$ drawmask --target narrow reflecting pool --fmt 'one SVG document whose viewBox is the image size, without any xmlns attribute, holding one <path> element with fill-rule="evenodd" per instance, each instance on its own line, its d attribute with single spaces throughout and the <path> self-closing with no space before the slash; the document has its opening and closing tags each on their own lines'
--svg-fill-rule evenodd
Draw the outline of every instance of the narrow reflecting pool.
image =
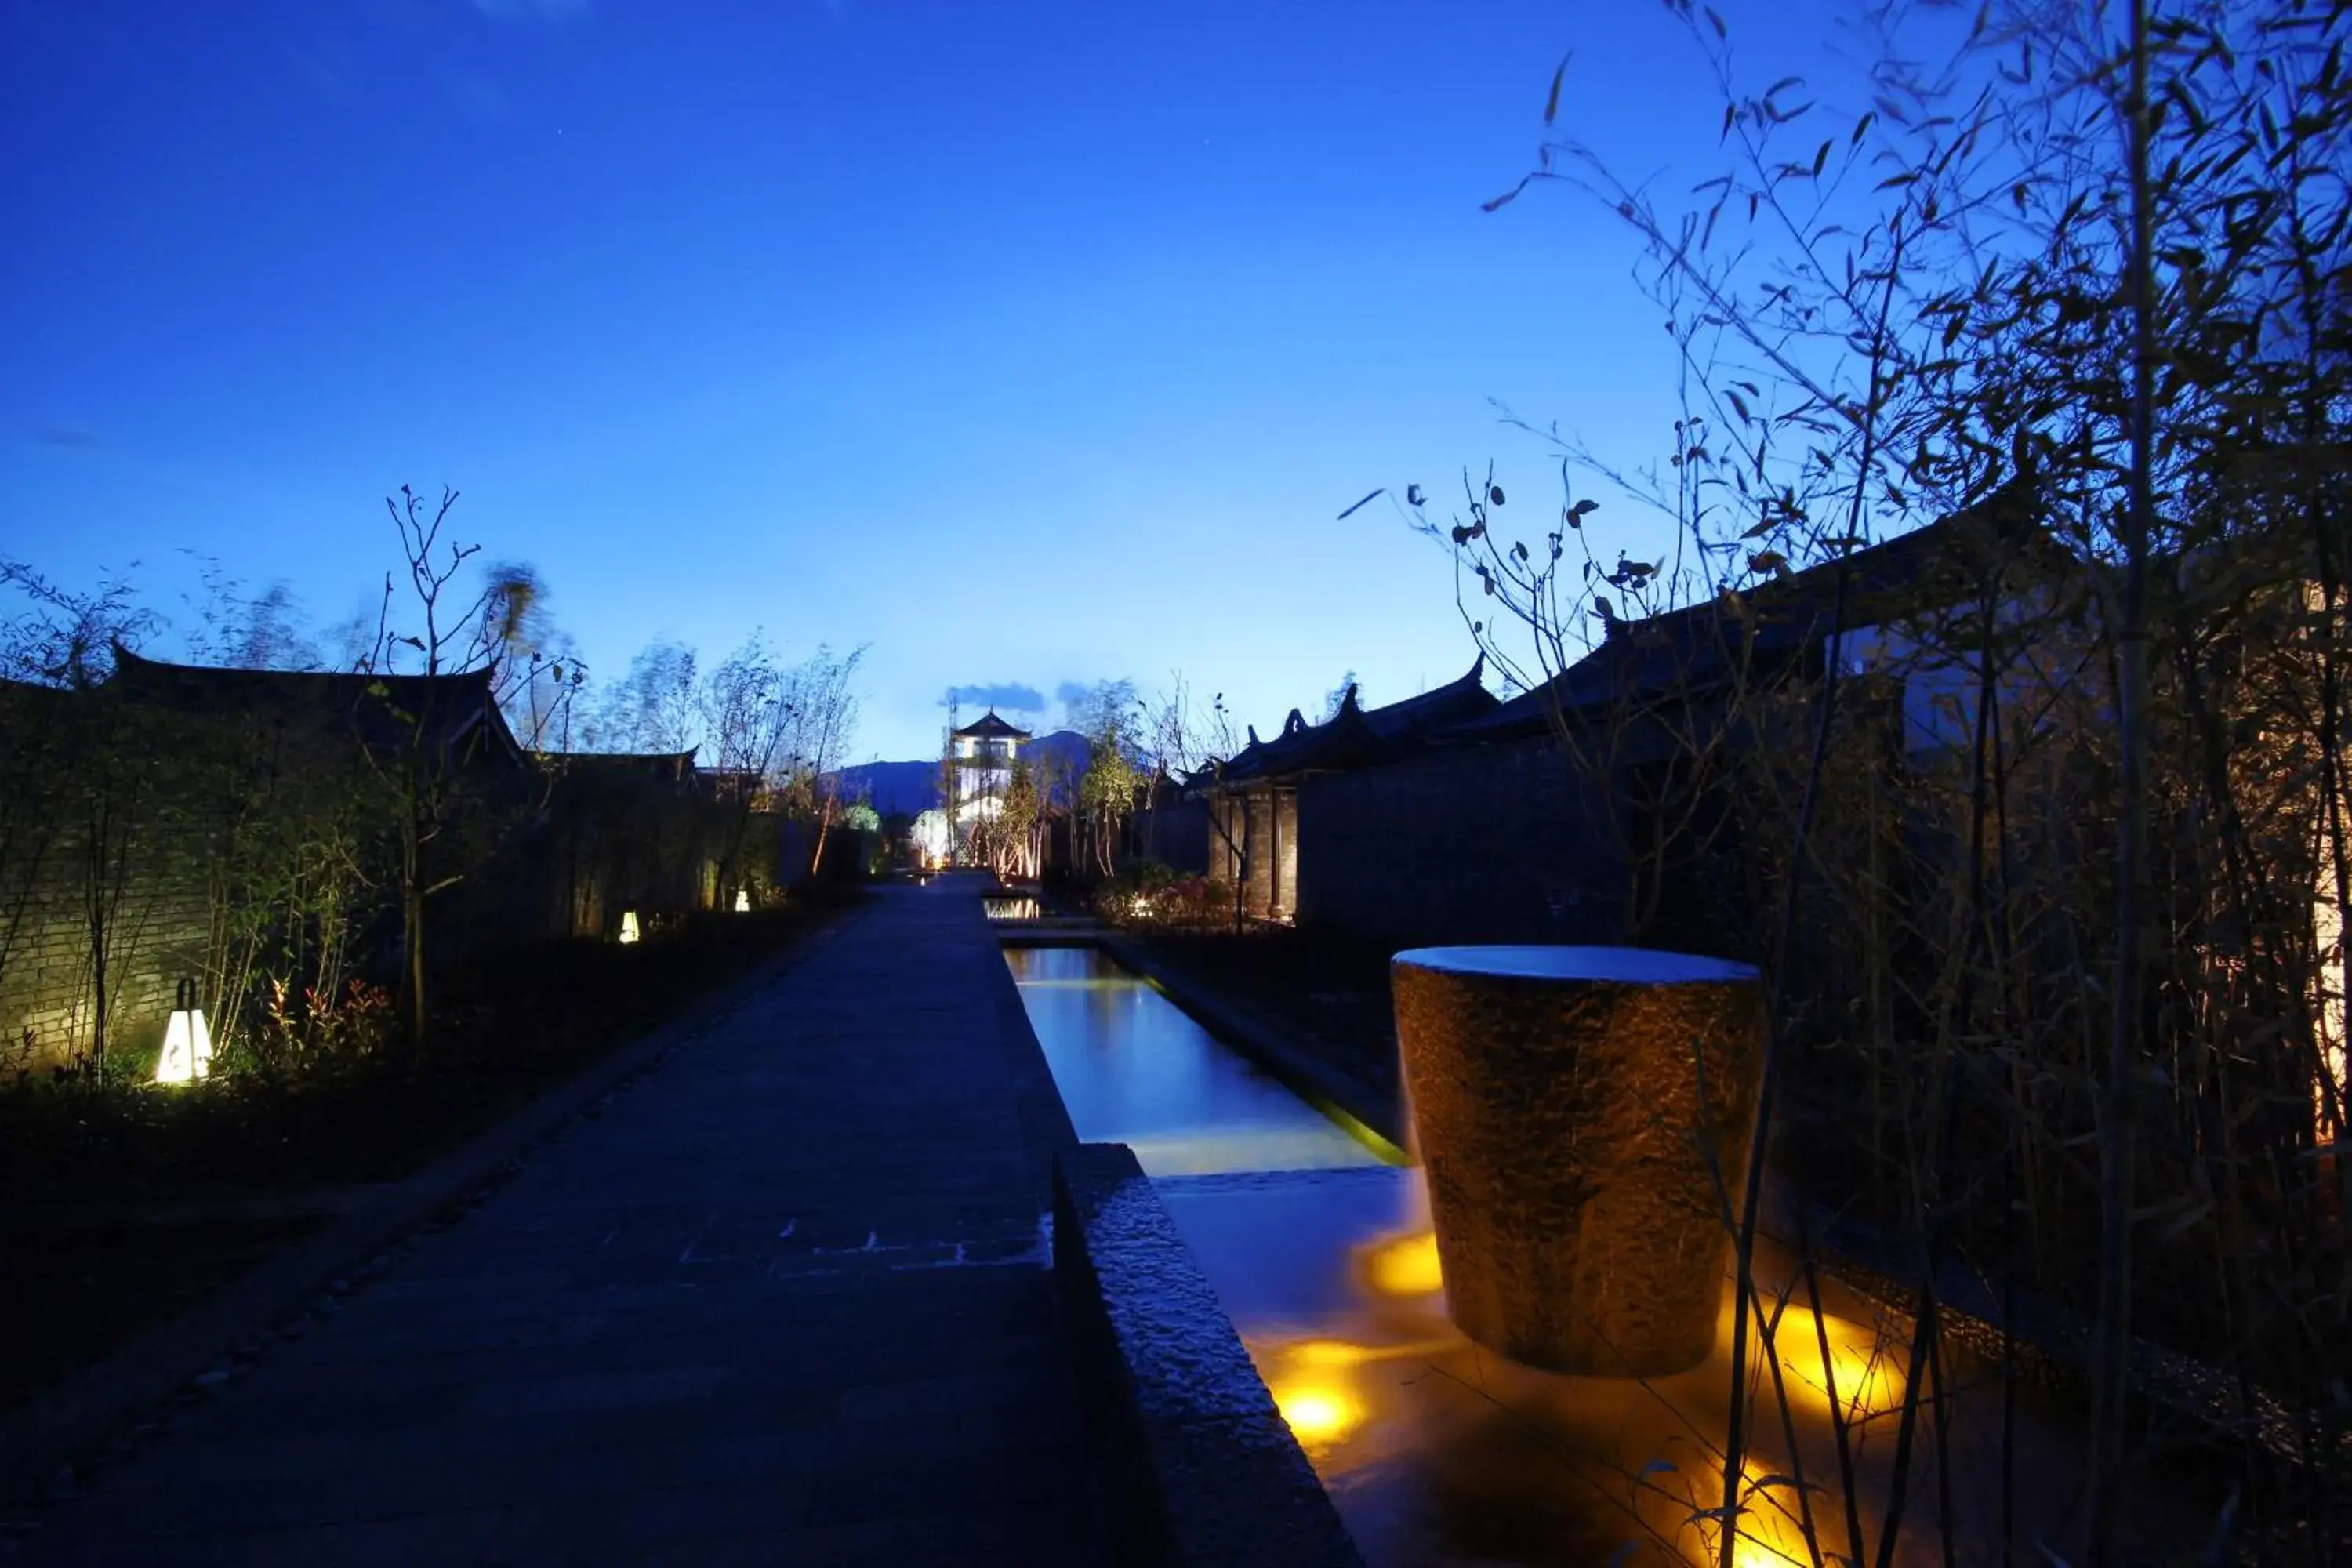
<svg viewBox="0 0 2352 1568">
<path fill-rule="evenodd" d="M 1005 952 L 1032 1024 L 1079 1138 L 1128 1143 L 1146 1171 L 1154 1176 L 1365 1166 L 1383 1163 L 1381 1156 L 1207 1032 L 1150 984 L 1096 949 L 1086 947 L 1014 947 Z"/>
</svg>

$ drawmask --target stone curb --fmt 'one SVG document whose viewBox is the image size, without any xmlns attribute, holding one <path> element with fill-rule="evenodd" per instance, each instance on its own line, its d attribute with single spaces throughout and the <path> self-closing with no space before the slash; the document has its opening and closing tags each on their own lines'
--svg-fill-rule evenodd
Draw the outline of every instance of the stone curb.
<svg viewBox="0 0 2352 1568">
<path fill-rule="evenodd" d="M 1360 1553 L 1155 1190 L 1126 1144 L 1081 1144 L 1065 1152 L 1055 1169 L 1054 1249 L 1056 1292 L 1096 1457 L 1097 1524 L 1116 1562 L 1142 1568 L 1363 1568 Z"/>
<path fill-rule="evenodd" d="M 0 1418 L 0 1510 L 16 1513 L 37 1502 L 62 1469 L 88 1458 L 110 1435 L 211 1374 L 233 1348 L 259 1338 L 340 1279 L 356 1273 L 398 1237 L 501 1182 L 524 1152 L 559 1131 L 677 1047 L 696 1037 L 861 918 L 854 908 L 689 1007 L 687 1013 L 596 1062 L 403 1181 L 389 1184 L 310 1238 L 281 1251 L 173 1319 L 141 1333 L 100 1361 Z"/>
</svg>

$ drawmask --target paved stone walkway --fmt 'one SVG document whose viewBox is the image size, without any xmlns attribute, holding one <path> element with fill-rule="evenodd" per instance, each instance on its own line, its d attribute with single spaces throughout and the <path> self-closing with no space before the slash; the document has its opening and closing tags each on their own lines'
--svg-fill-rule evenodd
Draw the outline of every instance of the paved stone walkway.
<svg viewBox="0 0 2352 1568">
<path fill-rule="evenodd" d="M 1091 1562 L 1077 1403 L 1058 1341 L 1042 1223 L 1051 1150 L 1071 1136 L 1007 973 L 970 888 L 887 889 L 809 957 L 582 1126 L 462 1222 L 429 1238 L 307 1338 L 283 1344 L 180 1426 L 61 1510 L 34 1540 L 33 1560 L 80 1563 L 524 1563 L 1057 1564 Z"/>
</svg>

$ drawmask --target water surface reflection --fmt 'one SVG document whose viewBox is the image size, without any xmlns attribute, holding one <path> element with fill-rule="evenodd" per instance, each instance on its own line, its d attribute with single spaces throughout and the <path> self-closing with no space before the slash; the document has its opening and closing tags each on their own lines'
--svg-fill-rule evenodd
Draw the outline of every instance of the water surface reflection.
<svg viewBox="0 0 2352 1568">
<path fill-rule="evenodd" d="M 1079 1138 L 1130 1144 L 1146 1172 L 1154 1176 L 1362 1166 L 1381 1163 L 1380 1155 L 1210 1034 L 1148 983 L 1096 949 L 1086 947 L 1014 947 L 1005 952 L 1032 1024 Z"/>
</svg>

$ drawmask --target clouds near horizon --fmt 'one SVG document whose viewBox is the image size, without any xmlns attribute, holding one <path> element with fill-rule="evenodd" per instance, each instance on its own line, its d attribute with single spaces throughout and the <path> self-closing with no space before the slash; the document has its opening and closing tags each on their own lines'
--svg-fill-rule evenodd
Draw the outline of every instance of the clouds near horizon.
<svg viewBox="0 0 2352 1568">
<path fill-rule="evenodd" d="M 1042 712 L 1048 706 L 1045 695 L 1034 688 L 1018 682 L 950 687 L 942 700 L 942 705 L 962 705 L 1025 712 Z"/>
</svg>

